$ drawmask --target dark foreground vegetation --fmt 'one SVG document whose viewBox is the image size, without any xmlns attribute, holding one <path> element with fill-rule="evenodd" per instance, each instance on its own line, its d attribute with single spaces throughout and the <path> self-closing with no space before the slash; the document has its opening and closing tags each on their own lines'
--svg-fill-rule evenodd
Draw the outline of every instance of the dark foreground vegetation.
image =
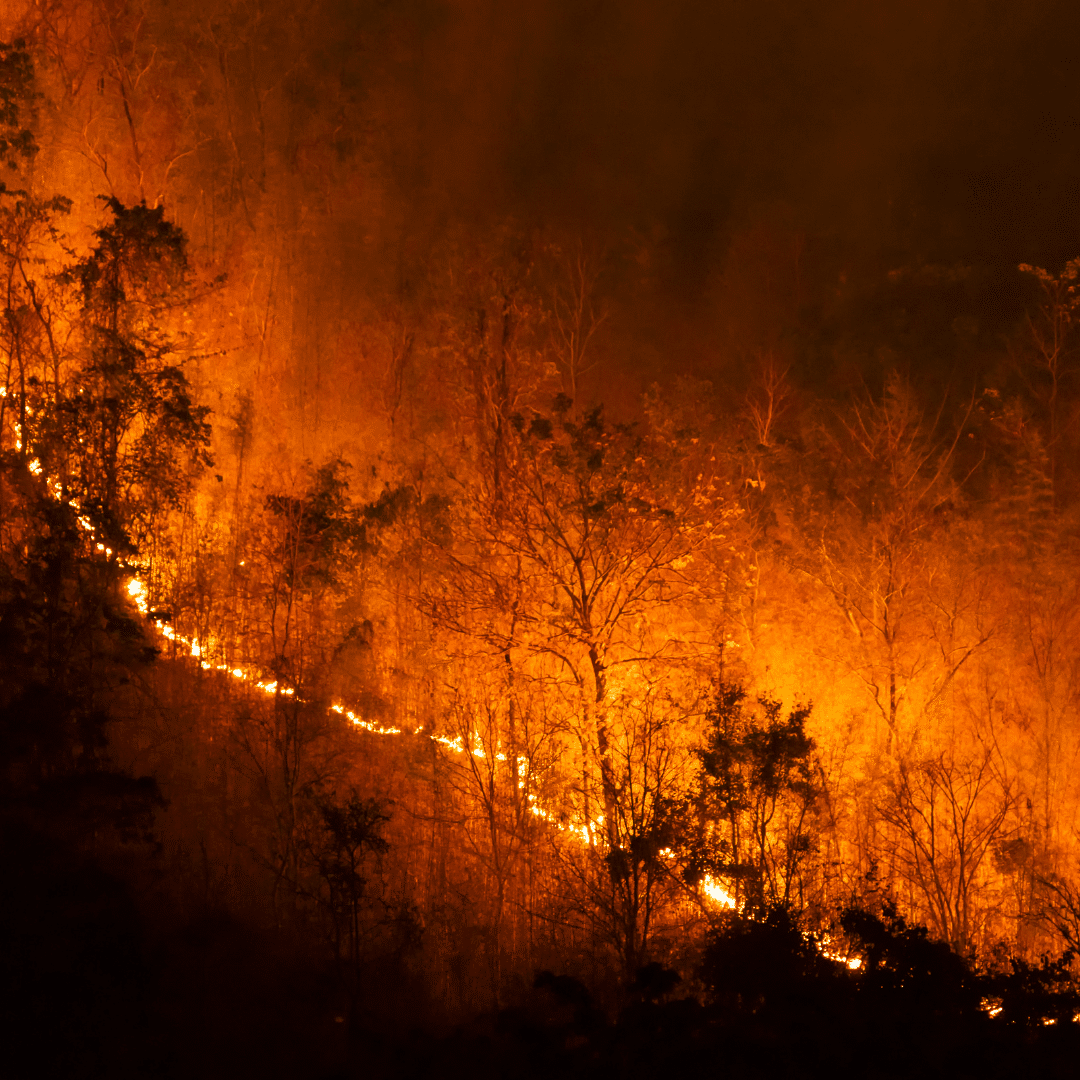
<svg viewBox="0 0 1080 1080">
<path fill-rule="evenodd" d="M 318 942 L 250 926 L 209 909 L 193 919 L 179 917 L 155 868 L 145 809 L 154 802 L 154 786 L 88 770 L 75 781 L 36 785 L 34 792 L 5 790 L 0 935 L 5 1013 L 4 1074 L 13 1077 L 358 1077 L 514 1077 L 649 1078 L 659 1074 L 755 1077 L 1073 1077 L 1080 1048 L 1080 992 L 1068 973 L 1068 957 L 1033 965 L 1003 958 L 993 971 L 979 970 L 892 912 L 850 909 L 840 917 L 836 934 L 863 963 L 857 971 L 826 957 L 785 908 L 776 907 L 753 919 L 729 914 L 716 921 L 698 970 L 684 978 L 654 962 L 601 1001 L 578 979 L 544 971 L 506 1007 L 464 1019 L 451 1017 L 425 992 L 425 982 L 408 957 L 376 954 L 348 973 L 320 956 Z"/>
</svg>

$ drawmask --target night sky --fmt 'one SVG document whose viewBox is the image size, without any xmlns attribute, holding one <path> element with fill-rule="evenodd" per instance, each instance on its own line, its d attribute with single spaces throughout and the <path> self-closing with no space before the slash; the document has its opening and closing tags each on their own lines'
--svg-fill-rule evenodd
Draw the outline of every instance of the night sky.
<svg viewBox="0 0 1080 1080">
<path fill-rule="evenodd" d="M 354 25 L 346 18 L 325 63 L 358 72 L 375 53 L 393 89 L 395 122 L 388 128 L 386 162 L 402 199 L 405 231 L 415 239 L 442 235 L 449 221 L 493 225 L 504 219 L 590 237 L 595 248 L 648 255 L 646 296 L 624 279 L 608 284 L 625 306 L 611 333 L 624 336 L 624 362 L 648 376 L 678 366 L 714 377 L 728 355 L 770 346 L 769 335 L 798 339 L 801 362 L 832 378 L 837 336 L 859 339 L 858 349 L 950 353 L 938 366 L 960 363 L 941 339 L 974 334 L 982 354 L 997 352 L 1029 296 L 1015 266 L 1023 261 L 1058 269 L 1080 249 L 1080 216 L 1075 191 L 1080 169 L 1080 98 L 1072 84 L 1080 10 L 1066 3 L 850 2 L 723 3 L 549 2 L 525 5 L 433 5 L 385 9 L 385 22 Z M 920 279 L 919 297 L 880 294 L 897 277 Z M 902 325 L 883 342 L 883 325 Z M 385 53 L 388 39 L 408 46 Z M 875 324 L 868 340 L 858 327 Z"/>
<path fill-rule="evenodd" d="M 1065 3 L 948 3 L 631 3 L 557 3 L 431 11 L 414 22 L 422 36 L 416 70 L 399 72 L 414 92 L 415 122 L 399 152 L 455 209 L 488 214 L 494 208 L 537 218 L 669 229 L 676 264 L 694 278 L 707 273 L 736 229 L 764 205 L 788 206 L 800 228 L 833 239 L 853 256 L 902 260 L 1062 260 L 1077 245 L 1074 188 L 1080 165 L 1074 48 L 1080 13 Z"/>
</svg>

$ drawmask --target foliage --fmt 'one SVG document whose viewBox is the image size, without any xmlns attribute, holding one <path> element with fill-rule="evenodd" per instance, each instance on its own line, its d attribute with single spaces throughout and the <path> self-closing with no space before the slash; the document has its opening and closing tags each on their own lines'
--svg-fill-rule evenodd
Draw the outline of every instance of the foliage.
<svg viewBox="0 0 1080 1080">
<path fill-rule="evenodd" d="M 850 907 L 841 914 L 840 926 L 852 941 L 861 961 L 859 986 L 866 994 L 889 995 L 909 994 L 927 1003 L 933 1011 L 944 1010 L 954 1013 L 975 1012 L 981 999 L 977 982 L 967 962 L 946 943 L 931 937 L 924 926 L 908 923 L 893 904 L 886 902 L 878 914 L 866 908 Z"/>
<path fill-rule="evenodd" d="M 32 129 L 24 125 L 27 118 L 25 114 L 34 96 L 34 80 L 33 63 L 25 42 L 17 40 L 10 43 L 0 43 L 0 164 L 9 169 L 16 169 L 34 156 L 38 150 Z M 0 191 L 5 190 L 0 183 Z"/>
<path fill-rule="evenodd" d="M 806 876 L 815 854 L 814 811 L 822 790 L 813 741 L 804 731 L 812 706 L 797 706 L 784 715 L 782 702 L 759 696 L 756 709 L 748 703 L 746 691 L 737 684 L 720 681 L 711 695 L 705 716 L 704 741 L 695 752 L 701 769 L 687 802 L 688 828 L 681 840 L 687 879 L 696 885 L 705 874 L 733 884 L 733 894 L 740 909 L 752 914 L 774 910 L 777 904 L 804 904 Z"/>
<path fill-rule="evenodd" d="M 97 247 L 62 271 L 41 272 L 42 253 L 64 251 L 58 219 L 68 207 L 64 199 L 41 203 L 18 194 L 4 217 L 6 367 L 0 409 L 0 495 L 3 505 L 0 627 L 12 646 L 5 654 L 8 692 L 53 702 L 41 715 L 56 719 L 66 733 L 35 736 L 34 745 L 58 738 L 74 759 L 90 763 L 104 746 L 102 694 L 122 685 L 155 654 L 125 595 L 119 554 L 132 557 L 154 522 L 189 496 L 197 471 L 209 462 L 207 408 L 194 405 L 165 317 L 185 290 L 184 237 L 159 211 L 107 201 L 112 221 L 96 230 Z"/>
<path fill-rule="evenodd" d="M 335 949 L 340 960 L 346 954 L 351 962 L 354 974 L 358 975 L 364 947 L 362 917 L 374 901 L 369 895 L 366 865 L 370 857 L 386 854 L 389 846 L 383 835 L 383 827 L 390 819 L 379 800 L 361 798 L 353 791 L 344 802 L 325 800 L 318 804 L 320 826 L 310 842 L 312 857 L 326 888 L 324 902 L 330 914 L 334 930 Z"/>
<path fill-rule="evenodd" d="M 804 930 L 798 914 L 789 904 L 778 902 L 759 910 L 759 917 L 753 917 L 734 911 L 723 914 L 711 929 L 698 974 L 713 998 L 741 1011 L 751 1013 L 764 1006 L 774 1007 L 787 996 L 808 984 L 840 978 L 840 970 L 836 962 L 823 956 L 818 938 Z"/>
<path fill-rule="evenodd" d="M 191 486 L 194 473 L 210 464 L 208 407 L 193 404 L 182 353 L 185 334 L 168 333 L 167 326 L 191 301 L 187 283 L 186 240 L 182 232 L 165 218 L 163 208 L 127 207 L 112 197 L 104 201 L 113 221 L 95 231 L 97 244 L 87 257 L 67 270 L 59 280 L 77 286 L 81 307 L 79 330 L 88 358 L 74 370 L 61 394 L 38 404 L 40 438 L 29 441 L 48 471 L 62 477 L 62 494 L 76 502 L 112 548 L 124 550 L 144 537 L 163 511 L 178 509 Z"/>
</svg>

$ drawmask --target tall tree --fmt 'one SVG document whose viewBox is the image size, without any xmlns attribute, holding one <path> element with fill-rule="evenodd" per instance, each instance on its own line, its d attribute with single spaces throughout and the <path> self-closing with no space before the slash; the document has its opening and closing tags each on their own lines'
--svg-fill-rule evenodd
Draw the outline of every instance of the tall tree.
<svg viewBox="0 0 1080 1080">
<path fill-rule="evenodd" d="M 735 905 L 754 917 L 777 905 L 801 909 L 816 898 L 813 894 L 818 802 L 824 791 L 814 743 L 805 730 L 811 711 L 809 706 L 794 706 L 785 717 L 781 702 L 761 696 L 755 705 L 748 702 L 745 690 L 739 685 L 720 682 L 711 695 L 705 717 L 704 737 L 696 752 L 701 768 L 688 797 L 686 826 L 677 844 L 689 880 L 697 886 L 705 875 L 726 885 Z"/>
</svg>

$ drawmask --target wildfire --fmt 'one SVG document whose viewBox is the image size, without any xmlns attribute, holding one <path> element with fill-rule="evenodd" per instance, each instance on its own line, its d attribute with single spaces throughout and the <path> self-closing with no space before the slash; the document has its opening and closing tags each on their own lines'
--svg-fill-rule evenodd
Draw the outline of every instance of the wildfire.
<svg viewBox="0 0 1080 1080">
<path fill-rule="evenodd" d="M 732 910 L 737 908 L 736 900 L 716 878 L 707 875 L 702 881 L 701 890 L 707 897 L 723 909 Z"/>
<path fill-rule="evenodd" d="M 863 965 L 863 959 L 846 952 L 841 952 L 831 948 L 831 940 L 827 934 L 819 940 L 818 948 L 822 956 L 837 963 L 845 965 L 849 970 L 858 971 Z"/>
<path fill-rule="evenodd" d="M 148 601 L 148 589 L 144 582 L 133 576 L 129 581 L 127 587 L 127 592 L 129 596 L 133 601 L 140 612 L 144 616 L 148 615 L 149 610 Z"/>
<path fill-rule="evenodd" d="M 355 726 L 376 734 L 385 735 L 393 735 L 402 734 L 402 729 L 391 727 L 386 727 L 364 720 L 354 712 L 339 703 L 335 703 L 330 706 L 330 710 L 345 717 Z"/>
<path fill-rule="evenodd" d="M 126 593 L 142 615 L 150 618 L 162 637 L 178 646 L 199 663 L 201 670 L 221 672 L 228 677 L 248 684 L 258 691 L 269 696 L 296 696 L 295 688 L 281 685 L 278 680 L 267 680 L 254 670 L 222 662 L 211 662 L 215 643 L 183 635 L 164 620 L 150 615 L 148 585 L 133 573 L 126 583 Z M 530 813 L 561 832 L 572 834 L 584 844 L 593 845 L 605 825 L 602 815 L 593 820 L 567 821 L 541 805 L 536 794 L 529 791 L 526 796 Z M 404 734 L 403 729 L 367 720 L 340 701 L 329 704 L 330 711 L 348 720 L 353 726 L 376 735 L 391 736 Z M 706 876 L 699 886 L 702 895 L 723 910 L 737 910 L 738 902 L 716 877 Z M 456 753 L 483 759 L 488 755 L 479 739 L 468 747 L 461 735 L 428 734 L 424 736 Z M 862 960 L 827 951 L 827 940 L 820 945 L 823 954 L 856 970 L 861 966 Z M 86 516 L 78 512 L 81 508 L 74 500 L 68 502 L 77 513 L 77 522 L 84 531 L 94 533 L 93 523 Z M 58 501 L 64 499 L 60 485 L 50 478 L 46 478 L 50 494 Z M 94 550 L 108 558 L 113 556 L 113 549 L 97 541 Z M 43 470 L 39 461 L 34 459 L 26 466 L 33 475 L 40 476 Z M 522 777 L 528 772 L 528 759 L 520 756 L 516 761 Z M 494 756 L 497 761 L 507 761 L 506 753 L 496 750 Z M 421 725 L 412 734 L 419 737 L 424 732 Z M 526 787 L 526 779 L 519 779 L 518 788 Z M 131 570 L 141 569 L 136 565 L 128 565 Z M 673 856 L 671 850 L 665 850 L 664 855 Z"/>
</svg>

